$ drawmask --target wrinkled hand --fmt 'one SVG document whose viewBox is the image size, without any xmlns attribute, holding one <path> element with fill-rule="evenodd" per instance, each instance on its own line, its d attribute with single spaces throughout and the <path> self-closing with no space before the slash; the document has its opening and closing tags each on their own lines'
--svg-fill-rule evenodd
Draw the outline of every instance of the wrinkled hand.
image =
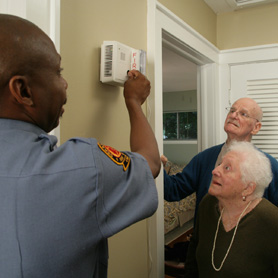
<svg viewBox="0 0 278 278">
<path fill-rule="evenodd" d="M 150 81 L 142 74 L 138 71 L 136 70 L 132 70 L 128 72 L 128 80 L 125 82 L 124 87 L 124 96 L 127 103 L 131 101 L 141 105 L 145 102 L 146 98 L 149 96 L 151 87 L 150 85 Z"/>
<path fill-rule="evenodd" d="M 167 161 L 168 163 L 168 158 L 166 156 L 162 155 L 161 156 L 160 158 L 163 165 L 165 168 Z"/>
</svg>

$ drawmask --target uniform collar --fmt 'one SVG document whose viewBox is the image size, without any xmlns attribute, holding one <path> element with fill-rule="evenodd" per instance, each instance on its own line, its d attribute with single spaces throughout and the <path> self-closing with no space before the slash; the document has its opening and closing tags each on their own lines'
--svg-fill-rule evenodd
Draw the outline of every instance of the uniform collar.
<svg viewBox="0 0 278 278">
<path fill-rule="evenodd" d="M 43 130 L 37 126 L 33 124 L 26 122 L 17 120 L 2 118 L 0 118 L 0 131 L 7 130 L 20 130 L 28 132 L 30 132 L 37 135 L 40 139 L 46 139 L 48 140 L 50 144 L 52 149 L 54 149 L 57 143 L 57 137 L 52 135 L 50 135 Z"/>
</svg>

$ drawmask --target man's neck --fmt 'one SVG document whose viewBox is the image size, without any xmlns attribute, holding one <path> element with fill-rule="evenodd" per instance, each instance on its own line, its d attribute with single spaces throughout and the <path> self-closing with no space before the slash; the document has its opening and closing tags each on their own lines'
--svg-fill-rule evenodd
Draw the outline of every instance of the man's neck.
<svg viewBox="0 0 278 278">
<path fill-rule="evenodd" d="M 252 138 L 252 136 L 244 137 L 245 138 L 237 137 L 229 137 L 228 135 L 226 142 L 227 145 L 229 145 L 231 141 L 242 141 L 251 142 Z"/>
</svg>

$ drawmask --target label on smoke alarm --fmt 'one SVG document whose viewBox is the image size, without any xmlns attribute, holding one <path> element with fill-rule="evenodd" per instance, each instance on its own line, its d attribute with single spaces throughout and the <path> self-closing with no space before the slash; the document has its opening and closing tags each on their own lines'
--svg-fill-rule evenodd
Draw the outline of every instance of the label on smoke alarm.
<svg viewBox="0 0 278 278">
<path fill-rule="evenodd" d="M 140 51 L 138 50 L 133 49 L 131 53 L 131 70 L 140 70 Z"/>
</svg>

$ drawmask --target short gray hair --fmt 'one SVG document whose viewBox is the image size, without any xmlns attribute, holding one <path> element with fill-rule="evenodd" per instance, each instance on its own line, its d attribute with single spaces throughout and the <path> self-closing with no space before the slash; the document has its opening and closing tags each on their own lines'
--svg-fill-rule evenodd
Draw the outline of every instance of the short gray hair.
<svg viewBox="0 0 278 278">
<path fill-rule="evenodd" d="M 243 158 L 240 164 L 240 168 L 243 182 L 246 183 L 254 182 L 256 184 L 256 188 L 253 194 L 256 197 L 262 197 L 266 188 L 267 188 L 271 181 L 273 177 L 270 161 L 264 153 L 255 147 L 252 143 L 243 141 L 237 142 L 239 141 L 232 141 L 228 148 L 228 152 L 232 151 L 240 154 Z"/>
</svg>

